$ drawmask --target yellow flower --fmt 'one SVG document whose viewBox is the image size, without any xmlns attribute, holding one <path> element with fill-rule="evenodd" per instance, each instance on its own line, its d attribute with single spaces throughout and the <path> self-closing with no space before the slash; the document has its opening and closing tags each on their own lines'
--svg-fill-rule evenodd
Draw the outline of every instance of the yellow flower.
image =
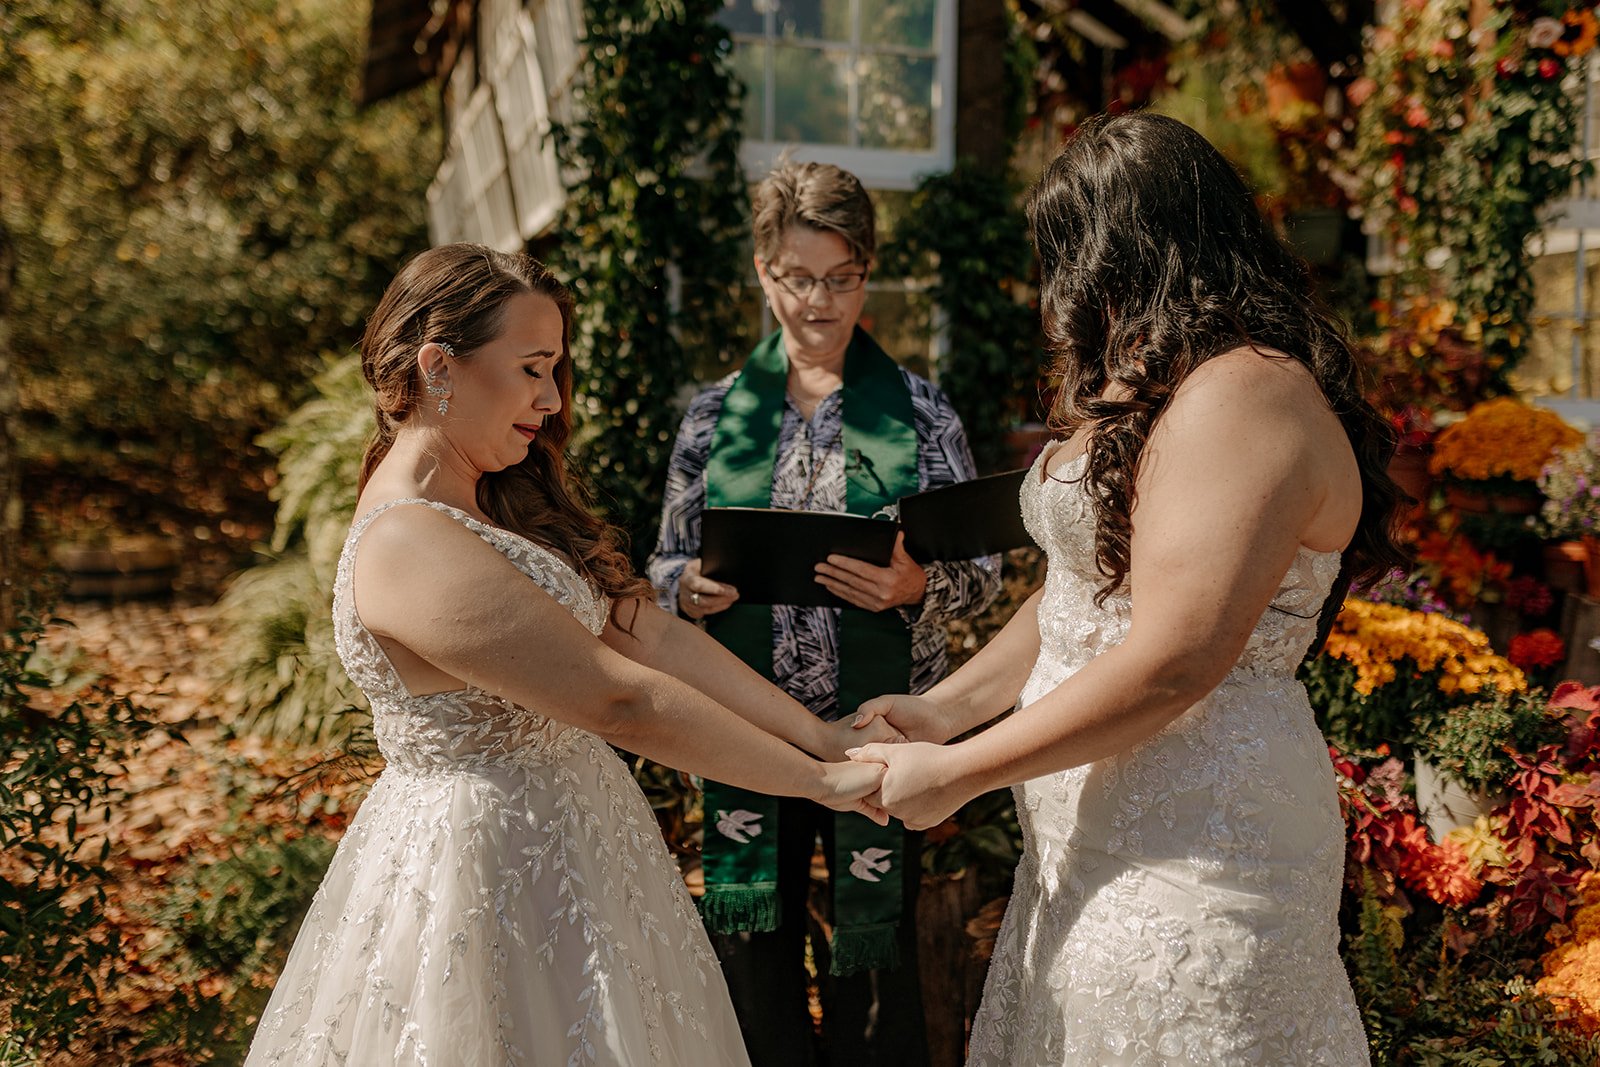
<svg viewBox="0 0 1600 1067">
<path fill-rule="evenodd" d="M 1505 694 L 1526 689 L 1526 675 L 1509 661 L 1493 653 L 1485 634 L 1439 614 L 1427 614 L 1395 605 L 1352 599 L 1346 601 L 1329 637 L 1326 653 L 1349 663 L 1356 669 L 1355 690 L 1366 696 L 1398 677 L 1397 663 L 1409 659 L 1420 673 L 1438 672 L 1434 685 L 1445 695 L 1475 694 L 1491 687 Z"/>
<path fill-rule="evenodd" d="M 1597 21 L 1593 12 L 1585 8 L 1567 11 L 1562 17 L 1563 29 L 1563 37 L 1552 45 L 1551 50 L 1564 57 L 1581 57 L 1593 49 L 1600 34 L 1600 25 Z"/>
<path fill-rule="evenodd" d="M 1533 407 L 1511 397 L 1501 397 L 1475 405 L 1464 418 L 1439 433 L 1429 468 L 1435 475 L 1450 475 L 1460 479 L 1479 480 L 1503 476 L 1533 482 L 1556 450 L 1575 447 L 1584 440 L 1581 432 L 1570 426 L 1552 411 Z"/>
<path fill-rule="evenodd" d="M 1449 832 L 1446 837 L 1461 847 L 1469 862 L 1471 873 L 1476 877 L 1484 866 L 1503 867 L 1507 861 L 1502 841 L 1492 828 L 1488 817 L 1479 815 L 1471 826 L 1459 826 Z"/>
</svg>

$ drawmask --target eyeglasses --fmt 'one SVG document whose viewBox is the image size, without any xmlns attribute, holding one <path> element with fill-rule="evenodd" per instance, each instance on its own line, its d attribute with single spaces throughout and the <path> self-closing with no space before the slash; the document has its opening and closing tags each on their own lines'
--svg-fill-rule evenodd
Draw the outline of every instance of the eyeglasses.
<svg viewBox="0 0 1600 1067">
<path fill-rule="evenodd" d="M 767 273 L 768 277 L 792 295 L 802 298 L 808 298 L 816 285 L 822 284 L 829 294 L 839 295 L 857 291 L 863 284 L 867 271 L 847 273 L 830 274 L 820 278 L 802 274 L 775 274 L 768 268 Z"/>
</svg>

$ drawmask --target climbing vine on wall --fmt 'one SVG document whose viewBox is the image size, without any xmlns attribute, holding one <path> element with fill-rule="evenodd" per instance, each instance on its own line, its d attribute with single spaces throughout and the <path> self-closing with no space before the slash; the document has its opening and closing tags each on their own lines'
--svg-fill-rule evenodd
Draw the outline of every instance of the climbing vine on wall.
<svg viewBox="0 0 1600 1067">
<path fill-rule="evenodd" d="M 1533 302 L 1531 263 L 1525 244 L 1542 228 L 1541 209 L 1570 188 L 1586 164 L 1574 150 L 1580 118 L 1579 95 L 1574 86 L 1600 27 L 1591 8 L 1557 0 L 1494 3 L 1481 13 L 1465 0 L 1432 0 L 1400 6 L 1392 20 L 1368 34 L 1364 75 L 1349 86 L 1348 97 L 1358 109 L 1357 131 L 1348 160 L 1370 228 L 1392 238 L 1401 266 L 1398 297 L 1415 301 L 1443 295 L 1456 307 L 1463 335 L 1480 343 L 1501 373 L 1509 371 L 1523 355 Z"/>
<path fill-rule="evenodd" d="M 559 153 L 576 176 L 570 184 L 559 257 L 578 297 L 574 344 L 580 405 L 575 464 L 602 490 L 597 503 L 632 534 L 636 558 L 649 551 L 678 412 L 677 395 L 689 382 L 695 357 L 735 346 L 741 241 L 747 226 L 747 195 L 738 156 L 741 88 L 728 63 L 731 45 L 725 31 L 711 20 L 722 5 L 715 0 L 585 0 L 586 48 L 577 86 L 581 117 L 558 132 Z"/>
<path fill-rule="evenodd" d="M 1003 431 L 1032 414 L 1044 357 L 1038 345 L 1037 309 L 1026 299 L 1033 255 L 1017 191 L 1003 177 L 964 161 L 951 172 L 925 178 L 914 195 L 907 218 L 900 223 L 892 250 L 886 250 L 886 271 L 934 279 L 927 293 L 941 310 L 948 333 L 948 352 L 940 359 L 939 383 L 959 412 L 980 468 L 993 469 L 1004 455 Z"/>
</svg>

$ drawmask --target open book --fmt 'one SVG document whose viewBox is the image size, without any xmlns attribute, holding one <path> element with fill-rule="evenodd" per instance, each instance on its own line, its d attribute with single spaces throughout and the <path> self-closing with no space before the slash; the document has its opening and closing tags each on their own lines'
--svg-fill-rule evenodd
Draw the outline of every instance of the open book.
<svg viewBox="0 0 1600 1067">
<path fill-rule="evenodd" d="M 898 520 L 829 512 L 794 511 L 765 508 L 709 508 L 702 515 L 701 556 L 704 576 L 738 587 L 742 603 L 840 607 L 843 603 L 815 581 L 815 566 L 831 554 L 844 555 L 883 567 L 889 562 L 897 532 L 905 530 L 907 552 L 919 562 L 970 559 L 1033 544 L 1020 519 L 1019 490 L 1026 471 L 1017 469 L 900 498 Z"/>
</svg>

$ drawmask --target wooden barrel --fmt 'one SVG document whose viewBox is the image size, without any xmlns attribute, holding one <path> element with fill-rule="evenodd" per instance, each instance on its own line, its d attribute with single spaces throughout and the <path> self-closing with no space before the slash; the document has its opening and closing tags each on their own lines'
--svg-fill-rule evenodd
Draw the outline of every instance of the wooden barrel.
<svg viewBox="0 0 1600 1067">
<path fill-rule="evenodd" d="M 59 544 L 53 550 L 52 559 L 67 575 L 67 585 L 63 595 L 70 599 L 128 599 L 166 595 L 171 592 L 181 557 L 177 542 L 160 537 L 141 537 L 115 541 L 105 545 Z"/>
</svg>

